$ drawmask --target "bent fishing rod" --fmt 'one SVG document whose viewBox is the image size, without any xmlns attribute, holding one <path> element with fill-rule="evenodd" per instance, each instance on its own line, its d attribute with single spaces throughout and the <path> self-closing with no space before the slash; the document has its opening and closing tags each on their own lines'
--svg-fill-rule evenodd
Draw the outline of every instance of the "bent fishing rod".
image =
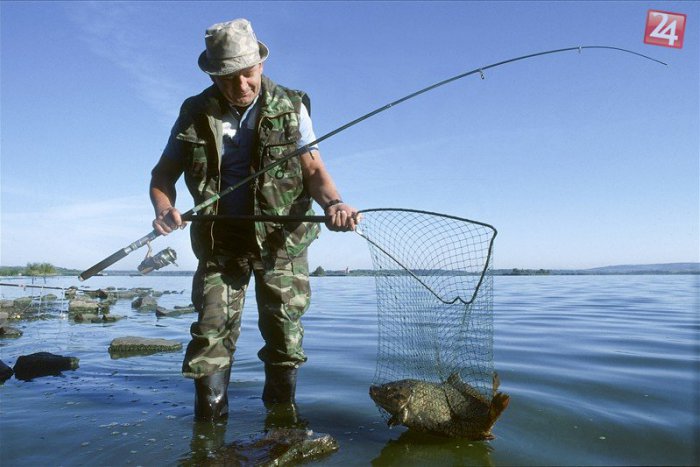
<svg viewBox="0 0 700 467">
<path fill-rule="evenodd" d="M 477 73 L 485 80 L 484 71 L 490 69 L 507 64 L 540 56 L 571 51 L 579 51 L 579 53 L 584 49 L 607 49 L 631 54 L 665 65 L 666 63 L 648 56 L 627 49 L 611 46 L 581 46 L 557 49 L 529 54 L 480 67 L 471 70 L 433 84 L 380 107 L 339 127 L 266 166 L 182 214 L 184 220 L 193 220 L 197 213 L 216 202 L 220 199 L 254 179 L 291 159 L 310 152 L 311 147 L 361 122 L 389 109 L 394 106 L 418 96 L 441 86 Z M 132 252 L 156 239 L 161 234 L 154 230 L 148 234 L 116 252 L 83 272 L 78 276 L 81 281 L 86 280 L 125 257 Z M 325 218 L 321 216 L 312 216 L 307 219 L 303 217 L 271 216 L 245 216 L 241 216 L 241 220 L 251 222 L 259 221 L 264 222 L 324 222 Z"/>
</svg>

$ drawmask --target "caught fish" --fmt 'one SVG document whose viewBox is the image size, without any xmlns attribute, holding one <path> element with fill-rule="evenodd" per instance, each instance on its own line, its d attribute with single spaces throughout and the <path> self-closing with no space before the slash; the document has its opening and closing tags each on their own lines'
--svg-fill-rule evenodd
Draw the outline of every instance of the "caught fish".
<svg viewBox="0 0 700 467">
<path fill-rule="evenodd" d="M 500 382 L 497 376 L 494 372 L 492 397 L 490 400 L 462 380 L 457 373 L 453 373 L 445 382 L 439 384 L 413 379 L 406 379 L 370 387 L 369 394 L 376 404 L 392 415 L 388 422 L 389 426 L 402 425 L 414 430 L 448 437 L 475 440 L 494 439 L 490 429 L 508 405 L 509 396 L 501 392 L 497 392 Z"/>
</svg>

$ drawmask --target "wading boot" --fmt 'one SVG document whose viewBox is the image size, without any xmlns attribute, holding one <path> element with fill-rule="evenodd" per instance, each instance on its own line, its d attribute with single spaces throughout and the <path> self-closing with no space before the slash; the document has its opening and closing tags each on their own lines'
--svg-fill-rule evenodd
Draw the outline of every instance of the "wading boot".
<svg viewBox="0 0 700 467">
<path fill-rule="evenodd" d="M 297 375 L 297 367 L 276 366 L 265 364 L 265 383 L 262 398 L 265 403 L 291 403 L 295 402 L 296 379 Z"/>
<path fill-rule="evenodd" d="M 195 392 L 194 415 L 196 419 L 211 421 L 228 417 L 228 400 L 227 393 L 230 377 L 231 368 L 230 365 L 227 369 L 219 371 L 211 375 L 198 378 L 194 380 L 195 388 Z"/>
</svg>

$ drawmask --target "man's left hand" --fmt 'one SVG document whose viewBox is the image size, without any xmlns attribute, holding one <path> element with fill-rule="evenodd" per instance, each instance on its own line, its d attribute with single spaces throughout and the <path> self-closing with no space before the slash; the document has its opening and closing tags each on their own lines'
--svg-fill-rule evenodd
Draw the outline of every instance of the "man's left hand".
<svg viewBox="0 0 700 467">
<path fill-rule="evenodd" d="M 355 208 L 345 203 L 340 203 L 329 207 L 326 211 L 326 215 L 330 218 L 326 223 L 327 228 L 332 231 L 350 231 L 355 230 L 356 226 L 361 220 L 361 216 Z"/>
</svg>

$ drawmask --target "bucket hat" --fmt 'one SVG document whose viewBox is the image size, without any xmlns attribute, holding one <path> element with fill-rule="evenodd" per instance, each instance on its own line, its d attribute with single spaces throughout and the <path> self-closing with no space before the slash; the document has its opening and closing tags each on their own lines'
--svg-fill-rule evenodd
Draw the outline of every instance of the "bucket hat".
<svg viewBox="0 0 700 467">
<path fill-rule="evenodd" d="M 214 24 L 206 30 L 205 37 L 206 50 L 199 55 L 198 65 L 207 74 L 217 76 L 228 75 L 262 62 L 268 57 L 269 51 L 266 45 L 257 40 L 251 24 L 248 20 L 240 18 L 227 22 Z"/>
</svg>

